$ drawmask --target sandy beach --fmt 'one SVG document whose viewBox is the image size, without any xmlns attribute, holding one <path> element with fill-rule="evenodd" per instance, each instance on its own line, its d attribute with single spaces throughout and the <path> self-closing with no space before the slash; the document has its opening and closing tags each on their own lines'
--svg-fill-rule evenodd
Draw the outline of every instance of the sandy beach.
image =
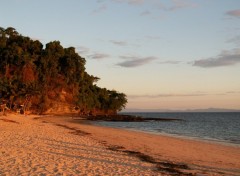
<svg viewBox="0 0 240 176">
<path fill-rule="evenodd" d="M 0 150 L 0 175 L 84 175 L 240 175 L 240 148 L 238 147 L 180 138 L 124 130 L 90 125 L 72 117 L 56 116 L 28 116 L 7 114 L 7 116 L 0 116 L 0 139 L 1 143 Z"/>
</svg>

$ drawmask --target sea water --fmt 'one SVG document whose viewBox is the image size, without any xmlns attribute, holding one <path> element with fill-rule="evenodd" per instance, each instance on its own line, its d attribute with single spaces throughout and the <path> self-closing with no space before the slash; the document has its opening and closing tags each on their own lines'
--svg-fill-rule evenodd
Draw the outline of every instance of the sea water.
<svg viewBox="0 0 240 176">
<path fill-rule="evenodd" d="M 125 114 L 144 117 L 147 118 L 153 117 L 156 118 L 162 118 L 179 119 L 181 120 L 169 121 L 158 121 L 136 122 L 110 122 L 100 121 L 96 122 L 97 125 L 101 125 L 106 126 L 118 128 L 126 128 L 132 130 L 138 130 L 158 134 L 163 134 L 177 136 L 193 138 L 212 141 L 218 142 L 222 142 L 228 144 L 232 144 L 240 146 L 240 112 L 210 112 L 212 113 L 204 112 L 199 113 L 195 112 L 189 112 L 185 113 L 181 112 L 177 113 L 176 112 L 162 113 L 134 113 L 120 113 Z"/>
</svg>

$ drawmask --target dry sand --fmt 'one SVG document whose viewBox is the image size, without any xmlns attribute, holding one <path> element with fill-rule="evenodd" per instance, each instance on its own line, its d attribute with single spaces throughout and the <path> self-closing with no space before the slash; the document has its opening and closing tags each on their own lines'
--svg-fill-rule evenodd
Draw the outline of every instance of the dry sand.
<svg viewBox="0 0 240 176">
<path fill-rule="evenodd" d="M 43 116 L 35 116 L 10 115 L 6 116 L 0 116 L 0 175 L 104 175 L 186 175 L 190 174 L 197 175 L 240 175 L 240 147 L 228 146 L 198 141 L 144 133 L 103 127 L 99 127 L 82 123 L 69 117 Z"/>
</svg>

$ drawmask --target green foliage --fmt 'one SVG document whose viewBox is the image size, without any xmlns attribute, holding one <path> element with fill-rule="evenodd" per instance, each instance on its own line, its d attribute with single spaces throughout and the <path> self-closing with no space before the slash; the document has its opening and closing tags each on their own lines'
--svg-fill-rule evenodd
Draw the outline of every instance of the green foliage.
<svg viewBox="0 0 240 176">
<path fill-rule="evenodd" d="M 0 27 L 0 99 L 9 101 L 12 105 L 13 103 L 22 100 L 27 96 L 35 97 L 35 104 L 31 101 L 32 107 L 39 108 L 39 111 L 44 111 L 48 108 L 51 97 L 49 94 L 58 91 L 59 94 L 61 90 L 68 90 L 68 93 L 74 97 L 71 103 L 77 105 L 82 109 L 86 111 L 97 110 L 109 110 L 118 111 L 125 107 L 127 100 L 125 94 L 99 87 L 94 84 L 99 78 L 88 74 L 85 70 L 85 66 L 86 60 L 83 58 L 76 52 L 74 47 L 64 48 L 59 41 L 55 41 L 47 43 L 45 49 L 40 41 L 31 39 L 31 38 L 20 35 L 14 28 L 10 27 L 6 29 Z"/>
</svg>

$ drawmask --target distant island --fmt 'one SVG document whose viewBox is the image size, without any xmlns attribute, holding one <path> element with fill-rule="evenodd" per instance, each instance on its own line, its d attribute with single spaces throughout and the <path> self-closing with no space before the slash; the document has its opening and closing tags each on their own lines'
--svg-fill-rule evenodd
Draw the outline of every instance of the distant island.
<svg viewBox="0 0 240 176">
<path fill-rule="evenodd" d="M 20 34 L 12 27 L 4 28 L 0 27 L 0 103 L 2 112 L 6 109 L 22 113 L 44 114 L 53 113 L 51 114 L 77 113 L 80 115 L 104 115 L 115 114 L 124 108 L 127 102 L 126 94 L 117 92 L 117 91 L 99 87 L 95 84 L 99 79 L 98 77 L 90 75 L 86 72 L 85 66 L 86 60 L 83 58 L 76 52 L 74 47 L 64 48 L 59 41 L 53 41 L 48 43 L 44 46 L 39 40 L 34 40 Z"/>
</svg>

